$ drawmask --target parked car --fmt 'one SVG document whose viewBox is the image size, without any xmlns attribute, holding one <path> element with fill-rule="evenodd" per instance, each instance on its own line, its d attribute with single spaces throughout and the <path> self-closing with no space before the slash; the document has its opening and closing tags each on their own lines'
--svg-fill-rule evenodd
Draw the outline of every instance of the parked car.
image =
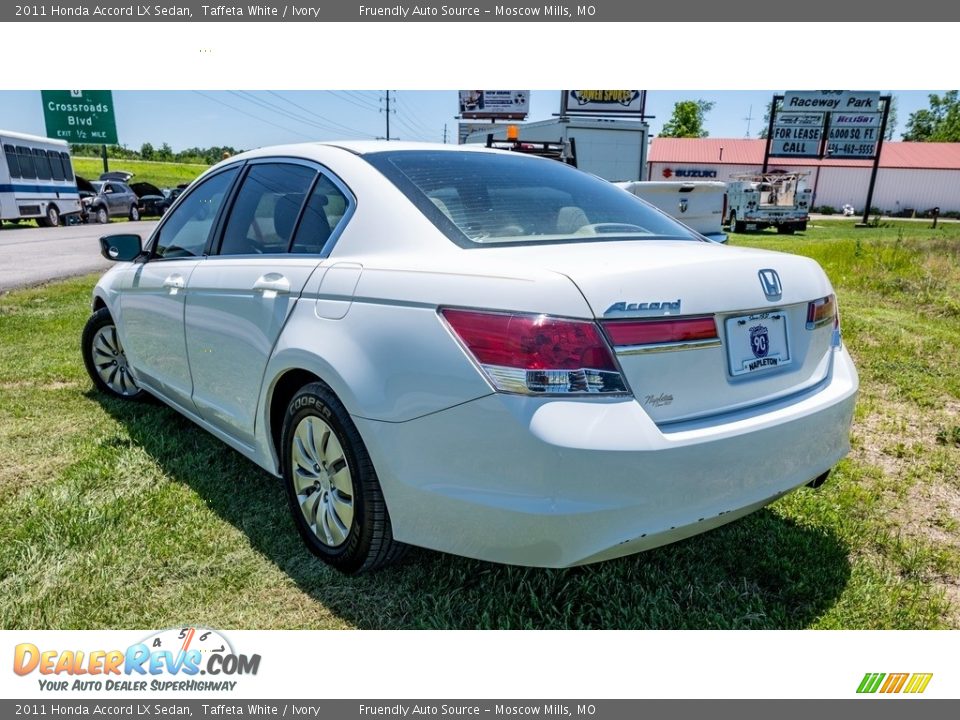
<svg viewBox="0 0 960 720">
<path fill-rule="evenodd" d="M 819 485 L 846 452 L 859 379 L 841 339 L 836 296 L 822 269 L 810 258 L 711 243 L 650 205 L 599 178 L 551 160 L 473 147 L 347 141 L 266 148 L 238 155 L 215 166 L 194 182 L 146 239 L 126 233 L 101 238 L 102 254 L 118 263 L 97 283 L 82 343 L 85 366 L 99 391 L 122 400 L 156 396 L 282 480 L 294 521 L 307 547 L 336 569 L 355 574 L 390 563 L 410 544 L 501 563 L 558 567 L 601 561 L 676 541 L 742 517 L 804 484 Z"/>
<path fill-rule="evenodd" d="M 111 218 L 125 216 L 135 221 L 140 219 L 140 202 L 138 197 L 129 186 L 119 180 L 99 180 L 89 182 L 92 189 L 90 193 L 81 193 L 82 214 L 85 222 L 107 223 Z"/>
<path fill-rule="evenodd" d="M 159 188 L 151 183 L 141 181 L 134 183 L 129 183 L 129 187 L 138 196 L 141 216 L 145 217 L 158 216 L 162 215 L 169 206 L 168 197 L 165 190 Z"/>
</svg>

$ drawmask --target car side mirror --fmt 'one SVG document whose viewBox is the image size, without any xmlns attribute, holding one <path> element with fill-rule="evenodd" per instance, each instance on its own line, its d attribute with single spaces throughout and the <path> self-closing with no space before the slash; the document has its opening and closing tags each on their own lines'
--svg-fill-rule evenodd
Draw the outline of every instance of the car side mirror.
<svg viewBox="0 0 960 720">
<path fill-rule="evenodd" d="M 142 240 L 140 236 L 136 234 L 115 234 L 106 236 L 100 237 L 101 253 L 106 259 L 113 261 L 131 261 L 138 257 L 142 252 Z"/>
</svg>

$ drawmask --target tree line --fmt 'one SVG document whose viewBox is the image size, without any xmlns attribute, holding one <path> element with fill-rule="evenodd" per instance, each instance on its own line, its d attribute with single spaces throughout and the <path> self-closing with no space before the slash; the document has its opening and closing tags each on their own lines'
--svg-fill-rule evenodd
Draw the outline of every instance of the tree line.
<svg viewBox="0 0 960 720">
<path fill-rule="evenodd" d="M 192 147 L 175 153 L 168 143 L 162 143 L 159 148 L 155 148 L 152 143 L 146 142 L 141 145 L 139 150 L 130 148 L 125 145 L 113 145 L 107 146 L 107 157 L 112 158 L 131 160 L 139 160 L 201 164 L 211 165 L 225 158 L 243 151 L 230 146 L 214 146 L 206 148 Z M 102 152 L 101 146 L 72 144 L 71 152 L 74 156 L 87 157 L 100 157 Z"/>
</svg>

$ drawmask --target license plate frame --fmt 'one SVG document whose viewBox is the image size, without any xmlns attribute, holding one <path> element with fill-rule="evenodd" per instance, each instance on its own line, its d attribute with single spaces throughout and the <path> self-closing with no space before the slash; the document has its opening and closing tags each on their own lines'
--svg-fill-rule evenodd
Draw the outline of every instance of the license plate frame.
<svg viewBox="0 0 960 720">
<path fill-rule="evenodd" d="M 772 310 L 729 317 L 725 321 L 728 370 L 733 377 L 743 377 L 778 370 L 791 364 L 792 360 L 790 349 L 787 315 L 783 310 Z"/>
</svg>

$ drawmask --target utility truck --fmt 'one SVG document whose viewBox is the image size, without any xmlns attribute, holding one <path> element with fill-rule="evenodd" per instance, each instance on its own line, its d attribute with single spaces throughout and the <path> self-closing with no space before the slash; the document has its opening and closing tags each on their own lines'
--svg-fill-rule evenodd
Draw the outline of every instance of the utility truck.
<svg viewBox="0 0 960 720">
<path fill-rule="evenodd" d="M 805 179 L 808 173 L 788 172 L 767 172 L 736 175 L 727 185 L 727 222 L 730 232 L 742 233 L 751 230 L 761 230 L 774 226 L 779 234 L 788 234 L 806 230 L 813 193 L 806 185 Z"/>
</svg>

